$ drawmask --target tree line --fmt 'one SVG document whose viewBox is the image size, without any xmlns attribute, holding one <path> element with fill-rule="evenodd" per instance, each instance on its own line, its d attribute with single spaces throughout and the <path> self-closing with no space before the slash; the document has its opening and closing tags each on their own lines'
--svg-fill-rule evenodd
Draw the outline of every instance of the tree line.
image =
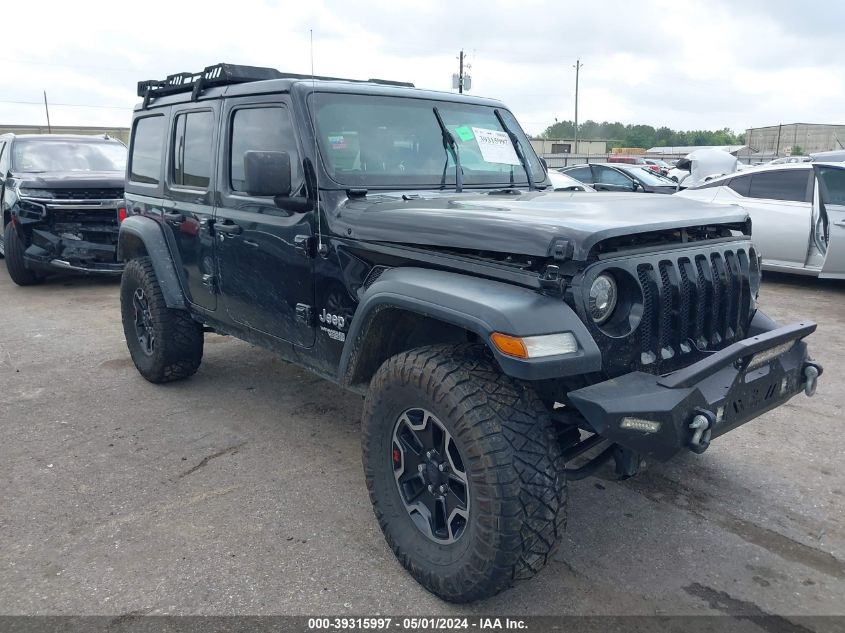
<svg viewBox="0 0 845 633">
<path fill-rule="evenodd" d="M 745 143 L 745 133 L 736 134 L 727 127 L 720 130 L 701 130 L 677 131 L 665 126 L 656 128 L 649 125 L 600 122 L 588 120 L 579 124 L 578 138 L 582 140 L 599 139 L 610 141 L 608 147 L 636 147 L 646 149 L 657 146 L 725 145 L 740 145 Z M 574 139 L 574 121 L 557 121 L 540 134 L 540 139 Z"/>
</svg>

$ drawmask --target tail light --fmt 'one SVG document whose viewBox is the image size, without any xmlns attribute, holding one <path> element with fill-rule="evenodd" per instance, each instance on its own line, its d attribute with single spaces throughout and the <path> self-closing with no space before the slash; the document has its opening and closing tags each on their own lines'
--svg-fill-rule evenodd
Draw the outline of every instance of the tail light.
<svg viewBox="0 0 845 633">
<path fill-rule="evenodd" d="M 122 223 L 127 217 L 128 216 L 127 211 L 125 207 L 119 207 L 118 210 L 118 215 L 119 223 Z"/>
</svg>

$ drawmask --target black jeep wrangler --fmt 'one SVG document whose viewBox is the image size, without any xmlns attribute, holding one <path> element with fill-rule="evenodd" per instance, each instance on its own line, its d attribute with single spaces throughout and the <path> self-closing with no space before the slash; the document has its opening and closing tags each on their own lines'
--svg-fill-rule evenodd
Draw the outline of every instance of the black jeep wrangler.
<svg viewBox="0 0 845 633">
<path fill-rule="evenodd" d="M 816 326 L 808 321 L 780 327 L 755 308 L 761 269 L 746 213 L 669 196 L 552 192 L 545 170 L 513 115 L 498 101 L 415 89 L 405 83 L 302 77 L 267 69 L 223 64 L 138 85 L 143 102 L 135 110 L 125 192 L 130 214 L 120 227 L 119 257 L 126 262 L 121 289 L 122 322 L 132 359 L 145 379 L 156 383 L 187 378 L 199 369 L 206 330 L 238 336 L 365 396 L 362 435 L 364 471 L 375 513 L 388 542 L 405 568 L 426 588 L 449 601 L 481 599 L 539 571 L 553 554 L 565 523 L 567 479 L 581 479 L 612 459 L 620 477 L 633 476 L 647 459 L 662 461 L 685 449 L 701 454 L 711 441 L 804 391 L 812 396 L 821 368 L 809 360 L 804 339 Z"/>
<path fill-rule="evenodd" d="M 31 285 L 41 282 L 47 273 L 66 271 L 88 274 L 120 275 L 124 266 L 115 259 L 119 222 L 125 215 L 123 192 L 127 148 L 119 141 L 105 136 L 65 135 L 6 135 L 0 136 L 0 199 L 2 203 L 3 231 L 0 237 L 0 255 L 5 255 L 8 273 L 17 285 Z"/>
</svg>

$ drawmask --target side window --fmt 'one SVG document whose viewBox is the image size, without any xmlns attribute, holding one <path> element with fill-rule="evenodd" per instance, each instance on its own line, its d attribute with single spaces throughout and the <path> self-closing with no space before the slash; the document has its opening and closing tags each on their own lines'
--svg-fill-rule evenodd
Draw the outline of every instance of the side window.
<svg viewBox="0 0 845 633">
<path fill-rule="evenodd" d="M 138 183 L 159 184 L 163 156 L 164 132 L 165 117 L 160 115 L 137 119 L 134 126 L 130 162 L 130 180 Z"/>
<path fill-rule="evenodd" d="M 807 190 L 811 170 L 802 169 L 771 171 L 752 174 L 748 196 L 752 198 L 781 200 L 786 201 L 807 201 Z"/>
<path fill-rule="evenodd" d="M 267 107 L 248 107 L 235 110 L 231 120 L 230 153 L 230 187 L 235 192 L 245 191 L 244 160 L 245 152 L 254 150 L 263 151 L 283 151 L 289 153 L 292 170 L 292 191 L 296 192 L 302 180 L 301 167 L 290 116 L 287 110 L 277 105 Z"/>
<path fill-rule="evenodd" d="M 212 112 L 208 111 L 182 113 L 177 116 L 172 150 L 173 184 L 179 186 L 205 188 L 209 186 L 212 168 L 212 147 L 214 118 Z"/>
<path fill-rule="evenodd" d="M 834 168 L 830 167 L 818 167 L 817 171 L 821 185 L 820 189 L 821 199 L 824 204 L 845 205 L 845 169 Z"/>
<path fill-rule="evenodd" d="M 615 169 L 604 166 L 598 165 L 593 167 L 596 171 L 595 177 L 595 182 L 603 184 L 630 187 L 631 185 L 631 179 Z"/>
<path fill-rule="evenodd" d="M 748 197 L 751 181 L 751 175 L 736 177 L 732 178 L 727 186 L 743 197 Z"/>
<path fill-rule="evenodd" d="M 7 145 L 6 141 L 0 141 L 0 180 L 4 180 L 9 168 L 7 156 L 9 154 L 5 151 Z"/>
<path fill-rule="evenodd" d="M 571 170 L 566 171 L 565 174 L 582 182 L 588 184 L 593 182 L 592 173 L 590 167 L 585 165 L 586 166 L 575 168 Z"/>
</svg>

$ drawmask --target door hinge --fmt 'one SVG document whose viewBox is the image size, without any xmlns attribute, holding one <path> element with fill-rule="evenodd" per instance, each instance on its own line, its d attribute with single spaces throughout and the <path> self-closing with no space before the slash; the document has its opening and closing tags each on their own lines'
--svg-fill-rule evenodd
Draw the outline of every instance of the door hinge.
<svg viewBox="0 0 845 633">
<path fill-rule="evenodd" d="M 312 306 L 306 304 L 298 303 L 296 306 L 296 317 L 297 321 L 301 322 L 309 326 L 313 325 L 313 310 Z"/>
<path fill-rule="evenodd" d="M 211 294 L 218 294 L 218 286 L 217 279 L 216 275 L 210 274 L 203 274 L 201 280 L 202 278 L 202 284 L 208 288 Z"/>
<path fill-rule="evenodd" d="M 312 236 L 302 235 L 297 235 L 294 239 L 294 243 L 296 252 L 306 258 L 313 258 L 315 255 L 315 249 L 314 247 L 315 241 Z"/>
</svg>

